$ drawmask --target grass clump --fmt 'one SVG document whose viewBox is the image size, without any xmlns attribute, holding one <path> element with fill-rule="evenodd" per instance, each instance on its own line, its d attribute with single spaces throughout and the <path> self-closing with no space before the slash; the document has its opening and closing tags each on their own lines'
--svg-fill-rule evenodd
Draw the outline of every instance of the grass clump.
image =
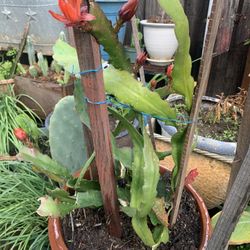
<svg viewBox="0 0 250 250">
<path fill-rule="evenodd" d="M 0 161 L 0 249 L 37 250 L 42 250 L 49 249 L 47 226 L 47 219 L 36 214 L 36 211 L 39 206 L 38 198 L 43 196 L 46 188 L 51 188 L 52 184 L 41 176 L 33 172 L 30 164 L 19 162 L 10 162 Z"/>
</svg>

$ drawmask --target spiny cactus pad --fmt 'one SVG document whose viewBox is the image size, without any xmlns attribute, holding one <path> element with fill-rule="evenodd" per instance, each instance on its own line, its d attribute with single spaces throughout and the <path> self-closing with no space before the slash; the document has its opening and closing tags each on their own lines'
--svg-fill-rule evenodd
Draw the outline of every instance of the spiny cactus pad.
<svg viewBox="0 0 250 250">
<path fill-rule="evenodd" d="M 72 173 L 74 172 L 83 166 L 86 160 L 86 149 L 84 135 L 81 121 L 75 109 L 75 102 L 73 96 L 67 96 L 62 99 L 56 104 L 55 108 L 50 120 L 49 130 L 50 136 L 49 142 L 51 150 L 52 157 L 58 162 L 67 168 Z"/>
</svg>

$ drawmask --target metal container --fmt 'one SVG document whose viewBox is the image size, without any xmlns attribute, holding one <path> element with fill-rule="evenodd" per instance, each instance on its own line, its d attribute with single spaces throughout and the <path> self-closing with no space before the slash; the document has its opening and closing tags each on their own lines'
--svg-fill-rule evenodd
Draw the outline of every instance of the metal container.
<svg viewBox="0 0 250 250">
<path fill-rule="evenodd" d="M 37 51 L 41 51 L 43 54 L 50 55 L 52 54 L 52 47 L 57 39 L 60 32 L 65 29 L 64 24 L 61 23 L 54 20 L 48 12 L 50 10 L 54 11 L 59 13 L 58 4 L 57 0 L 0 0 L 0 49 L 6 49 L 11 46 L 12 47 L 17 47 L 20 43 L 25 26 L 30 19 L 30 29 L 29 34 L 34 42 L 35 48 Z"/>
</svg>

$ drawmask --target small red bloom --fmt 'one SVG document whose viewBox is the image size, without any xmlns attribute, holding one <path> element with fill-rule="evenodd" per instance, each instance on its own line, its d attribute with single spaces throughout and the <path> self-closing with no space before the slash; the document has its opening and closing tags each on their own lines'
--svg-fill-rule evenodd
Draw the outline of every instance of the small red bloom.
<svg viewBox="0 0 250 250">
<path fill-rule="evenodd" d="M 172 64 L 168 66 L 166 72 L 167 77 L 172 80 L 172 73 L 174 66 L 174 64 Z"/>
<path fill-rule="evenodd" d="M 92 15 L 87 12 L 87 7 L 82 7 L 81 9 L 82 0 L 58 0 L 58 4 L 60 9 L 62 13 L 62 15 L 56 13 L 50 10 L 49 12 L 53 17 L 61 22 L 62 22 L 67 26 L 77 26 L 84 25 L 85 22 L 91 21 L 95 19 L 95 16 Z"/>
<path fill-rule="evenodd" d="M 136 63 L 139 65 L 144 65 L 145 61 L 146 63 L 147 57 L 147 53 L 146 52 L 142 52 L 137 56 L 136 61 Z"/>
<path fill-rule="evenodd" d="M 119 16 L 122 21 L 125 22 L 129 21 L 135 14 L 138 6 L 139 0 L 128 0 L 128 2 L 124 4 L 121 8 L 119 12 Z"/>
<path fill-rule="evenodd" d="M 186 185 L 188 184 L 192 184 L 195 180 L 199 173 L 198 174 L 197 167 L 196 169 L 192 169 L 186 177 L 185 179 L 185 183 Z"/>
<path fill-rule="evenodd" d="M 14 131 L 14 133 L 16 137 L 18 140 L 22 141 L 26 140 L 28 136 L 27 135 L 25 131 L 23 129 L 19 128 L 15 128 Z"/>
</svg>

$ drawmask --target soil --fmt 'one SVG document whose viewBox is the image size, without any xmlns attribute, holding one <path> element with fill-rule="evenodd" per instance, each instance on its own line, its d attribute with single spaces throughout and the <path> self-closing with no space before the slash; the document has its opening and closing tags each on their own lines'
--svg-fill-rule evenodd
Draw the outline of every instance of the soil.
<svg viewBox="0 0 250 250">
<path fill-rule="evenodd" d="M 163 19 L 161 16 L 152 16 L 148 18 L 147 21 L 147 22 L 152 23 L 162 23 L 167 24 L 171 24 L 175 23 L 170 19 L 172 18 L 167 17 L 169 18 L 164 17 Z"/>
<path fill-rule="evenodd" d="M 125 250 L 150 250 L 151 248 L 145 246 L 134 232 L 131 223 L 130 218 L 125 215 L 126 214 L 121 213 L 122 226 L 123 230 L 123 237 L 119 239 L 110 236 L 107 231 L 106 223 L 103 209 L 94 210 L 92 209 L 80 209 L 72 212 L 72 217 L 68 216 L 64 218 L 62 222 L 65 240 L 69 250 L 85 250 L 83 249 L 104 250 L 116 249 Z M 184 192 L 181 204 L 179 216 L 175 225 L 170 231 L 170 241 L 166 244 L 162 244 L 156 249 L 163 250 L 169 249 L 172 250 L 191 250 L 198 249 L 200 238 L 200 216 L 197 210 L 195 201 L 191 195 L 185 191 Z"/>
</svg>

